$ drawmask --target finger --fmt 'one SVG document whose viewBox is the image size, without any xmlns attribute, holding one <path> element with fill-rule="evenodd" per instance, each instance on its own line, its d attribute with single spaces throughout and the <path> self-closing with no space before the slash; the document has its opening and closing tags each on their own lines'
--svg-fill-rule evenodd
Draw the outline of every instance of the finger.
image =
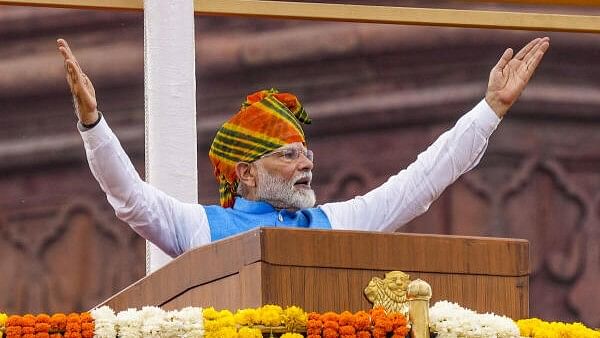
<svg viewBox="0 0 600 338">
<path fill-rule="evenodd" d="M 57 41 L 58 47 L 59 45 L 59 50 L 65 59 L 66 60 L 72 60 L 75 66 L 81 70 L 81 68 L 75 56 L 71 50 L 66 40 L 62 39 L 58 39 Z"/>
<path fill-rule="evenodd" d="M 82 74 L 79 68 L 74 64 L 72 60 L 68 60 L 66 61 L 65 61 L 67 68 L 68 73 L 72 84 L 74 87 L 81 86 L 83 82 L 83 79 Z"/>
<path fill-rule="evenodd" d="M 525 56 L 540 40 L 541 39 L 537 38 L 531 41 L 525 46 L 516 54 L 515 59 L 520 60 L 522 60 Z"/>
<path fill-rule="evenodd" d="M 545 39 L 540 39 L 536 45 L 528 51 L 528 53 L 524 56 L 523 61 L 525 62 L 529 62 L 529 59 L 533 58 L 542 48 L 544 48 L 543 53 L 547 49 L 549 45 L 549 41 L 548 38 L 543 38 Z"/>
<path fill-rule="evenodd" d="M 498 62 L 494 68 L 499 69 L 497 70 L 502 71 L 504 68 L 512 58 L 513 52 L 514 51 L 510 48 L 506 49 Z"/>
<path fill-rule="evenodd" d="M 549 46 L 549 43 L 545 42 L 547 43 L 542 44 L 534 56 L 527 61 L 527 73 L 526 77 L 527 79 L 531 78 L 531 77 L 540 63 L 547 50 Z"/>
<path fill-rule="evenodd" d="M 71 77 L 72 81 L 72 92 L 76 97 L 79 103 L 90 101 L 91 99 L 95 98 L 95 91 L 93 87 L 91 82 L 83 72 L 69 59 L 67 62 Z"/>
</svg>

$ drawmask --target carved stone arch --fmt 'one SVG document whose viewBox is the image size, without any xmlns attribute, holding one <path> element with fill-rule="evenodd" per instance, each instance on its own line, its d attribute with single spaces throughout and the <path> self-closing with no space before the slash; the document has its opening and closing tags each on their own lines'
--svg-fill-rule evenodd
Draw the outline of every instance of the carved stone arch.
<svg viewBox="0 0 600 338">
<path fill-rule="evenodd" d="M 324 195 L 324 200 L 330 202 L 347 200 L 359 195 L 363 195 L 373 188 L 375 181 L 371 173 L 362 168 L 351 168 L 347 169 L 344 169 L 334 176 L 332 180 L 320 193 Z"/>
<path fill-rule="evenodd" d="M 554 177 L 558 187 L 568 196 L 579 205 L 581 212 L 580 218 L 575 222 L 575 228 L 580 230 L 569 234 L 563 240 L 570 243 L 564 252 L 555 250 L 554 245 L 548 252 L 546 256 L 546 264 L 552 276 L 562 281 L 572 281 L 581 271 L 584 267 L 584 263 L 582 259 L 585 252 L 585 230 L 590 222 L 594 222 L 595 217 L 594 210 L 594 198 L 585 192 L 583 188 L 577 185 L 569 178 L 568 174 L 557 160 L 547 160 L 541 163 L 541 168 L 551 173 Z"/>
<path fill-rule="evenodd" d="M 52 222 L 54 230 L 46 239 L 37 256 L 45 276 L 53 276 L 53 278 L 43 278 L 41 282 L 46 283 L 45 292 L 39 302 L 41 307 L 57 311 L 63 311 L 66 303 L 75 311 L 80 311 L 88 309 L 97 303 L 98 299 L 106 298 L 116 291 L 119 286 L 132 279 L 129 275 L 130 271 L 127 266 L 127 260 L 114 258 L 126 256 L 127 252 L 127 231 L 119 231 L 119 225 L 99 211 L 95 203 L 85 199 L 77 199 L 65 203 Z M 97 276 L 102 276 L 104 280 L 97 280 Z"/>
</svg>

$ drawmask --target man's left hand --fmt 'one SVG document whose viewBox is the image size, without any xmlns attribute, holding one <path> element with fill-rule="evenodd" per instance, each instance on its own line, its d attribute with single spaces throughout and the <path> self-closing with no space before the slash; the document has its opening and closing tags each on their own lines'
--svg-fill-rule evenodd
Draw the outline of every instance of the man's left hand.
<svg viewBox="0 0 600 338">
<path fill-rule="evenodd" d="M 519 97 L 538 66 L 545 53 L 549 47 L 549 37 L 533 39 L 513 57 L 513 50 L 509 48 L 506 50 L 496 65 L 491 71 L 486 96 L 485 98 L 487 102 L 497 115 L 502 118 Z"/>
</svg>

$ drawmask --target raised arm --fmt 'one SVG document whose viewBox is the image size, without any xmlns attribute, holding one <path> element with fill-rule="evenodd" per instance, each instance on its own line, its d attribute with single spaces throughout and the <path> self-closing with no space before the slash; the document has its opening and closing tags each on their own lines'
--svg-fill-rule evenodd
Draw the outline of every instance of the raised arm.
<svg viewBox="0 0 600 338">
<path fill-rule="evenodd" d="M 200 205 L 180 202 L 142 180 L 114 134 L 109 127 L 106 121 L 98 111 L 94 88 L 90 79 L 86 76 L 65 40 L 58 39 L 58 48 L 64 59 L 67 80 L 72 94 L 76 114 L 80 122 L 79 129 L 83 141 L 89 165 L 93 175 L 106 195 L 118 218 L 129 224 L 134 231 L 155 244 L 169 255 L 176 256 L 196 246 L 208 243 L 210 239 L 210 233 L 204 208 Z"/>
<path fill-rule="evenodd" d="M 325 204 L 321 207 L 328 217 L 334 229 L 385 231 L 394 230 L 410 221 L 427 210 L 433 201 L 437 199 L 447 186 L 478 164 L 487 146 L 489 137 L 505 114 L 522 92 L 549 46 L 549 38 L 534 39 L 514 56 L 511 49 L 506 50 L 497 64 L 491 71 L 486 96 L 475 108 L 460 118 L 454 127 L 443 134 L 406 169 L 391 177 L 386 183 L 364 195 L 345 202 Z"/>
<path fill-rule="evenodd" d="M 58 50 L 63 55 L 66 77 L 67 81 L 71 91 L 73 98 L 75 113 L 79 120 L 84 125 L 91 125 L 98 121 L 99 115 L 97 108 L 97 103 L 95 94 L 95 90 L 92 83 L 81 68 L 76 58 L 72 52 L 66 40 L 62 39 L 57 39 Z"/>
<path fill-rule="evenodd" d="M 485 99 L 498 116 L 502 118 L 519 97 L 525 88 L 543 57 L 549 46 L 549 37 L 535 39 L 530 42 L 524 47 L 513 57 L 513 50 L 510 48 L 506 49 L 499 61 L 491 70 Z"/>
</svg>

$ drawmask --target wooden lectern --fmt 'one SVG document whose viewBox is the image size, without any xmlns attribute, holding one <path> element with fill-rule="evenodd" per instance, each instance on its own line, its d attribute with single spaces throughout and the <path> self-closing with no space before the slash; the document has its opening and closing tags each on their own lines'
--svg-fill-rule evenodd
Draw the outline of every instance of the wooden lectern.
<svg viewBox="0 0 600 338">
<path fill-rule="evenodd" d="M 411 279 L 421 278 L 431 285 L 433 292 L 432 302 L 439 300 L 451 300 L 474 310 L 505 315 L 515 319 L 528 318 L 528 283 L 529 265 L 528 242 L 524 240 L 395 233 L 378 233 L 354 231 L 312 230 L 283 228 L 260 228 L 198 248 L 180 256 L 162 268 L 129 286 L 103 303 L 118 311 L 133 307 L 140 308 L 146 305 L 160 306 L 165 309 L 178 309 L 187 306 L 212 306 L 218 309 L 235 309 L 272 304 L 284 306 L 297 305 L 308 311 L 356 311 L 372 308 L 362 292 L 372 277 L 383 277 L 384 273 L 393 270 L 400 270 L 410 275 Z"/>
</svg>

